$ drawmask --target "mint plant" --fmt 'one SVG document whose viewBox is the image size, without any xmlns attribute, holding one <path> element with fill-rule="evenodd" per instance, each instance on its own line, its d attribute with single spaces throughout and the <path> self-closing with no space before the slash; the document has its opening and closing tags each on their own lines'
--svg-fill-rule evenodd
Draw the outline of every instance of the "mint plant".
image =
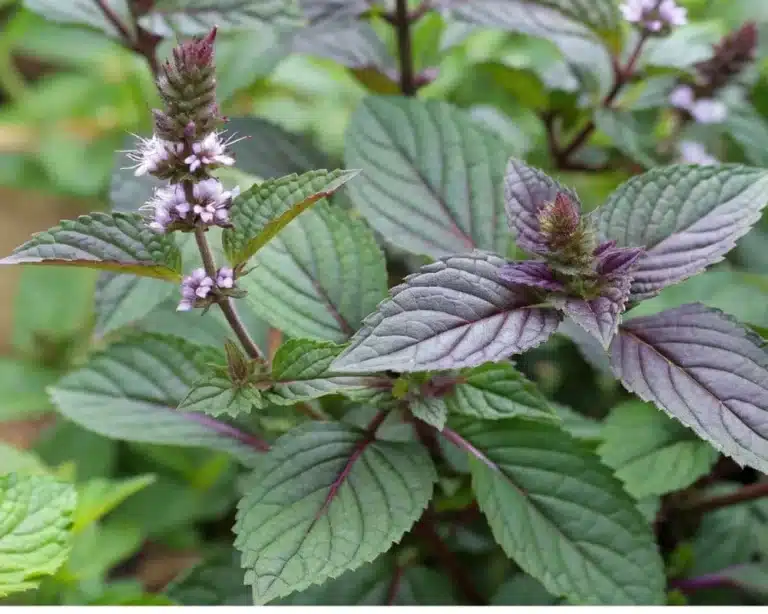
<svg viewBox="0 0 768 614">
<path fill-rule="evenodd" d="M 349 62 L 352 73 L 371 90 L 351 117 L 344 141 L 344 162 L 321 168 L 323 153 L 304 154 L 302 139 L 249 118 L 224 118 L 217 95 L 216 49 L 221 35 L 252 22 L 293 24 L 301 13 L 289 2 L 240 2 L 224 8 L 168 1 L 124 3 L 97 1 L 90 21 L 148 60 L 162 107 L 152 112 L 153 130 L 121 155 L 114 210 L 69 219 L 19 246 L 2 264 L 84 267 L 100 271 L 95 307 L 98 333 L 84 359 L 48 389 L 58 413 L 87 430 L 164 454 L 158 446 L 201 448 L 236 459 L 239 467 L 233 532 L 222 549 L 170 583 L 162 599 L 181 604 L 640 604 L 680 603 L 701 588 L 749 584 L 726 556 L 721 567 L 705 570 L 709 548 L 694 534 L 717 513 L 768 494 L 762 478 L 742 487 L 719 483 L 719 471 L 737 464 L 767 474 L 768 355 L 760 329 L 696 300 L 646 312 L 648 306 L 722 261 L 759 220 L 768 201 L 768 171 L 754 164 L 718 163 L 701 143 L 683 139 L 686 128 L 722 124 L 730 112 L 719 96 L 745 73 L 755 56 L 757 31 L 751 23 L 724 37 L 692 71 L 665 80 L 662 96 L 672 131 L 650 149 L 624 94 L 644 78 L 643 54 L 687 24 L 687 11 L 674 0 L 514 1 L 304 2 L 309 24 L 294 36 L 374 35 L 385 26 L 397 50 L 397 66 Z M 590 49 L 609 62 L 609 76 L 586 73 L 582 57 L 568 57 L 582 95 L 597 106 L 575 111 L 554 105 L 538 113 L 547 146 L 544 159 L 527 161 L 512 143 L 457 106 L 420 93 L 439 83 L 438 72 L 415 62 L 415 33 L 426 20 L 452 19 L 473 27 L 493 25 L 551 40 L 562 52 Z M 624 387 L 603 423 L 559 402 L 526 360 L 569 343 Z M 0 514 L 0 594 L 30 588 L 29 576 L 57 573 L 85 520 L 74 513 L 74 539 L 64 527 L 76 504 L 73 491 L 60 491 L 41 539 L 55 544 L 49 561 L 12 559 L 23 546 Z M 579 195 L 563 171 L 601 172 L 600 156 L 588 152 L 595 135 L 615 136 L 601 164 L 618 159 L 633 172 L 600 203 Z M 0 485 L 4 508 L 11 490 L 38 487 L 15 470 Z M 200 329 L 217 320 L 227 331 L 214 341 L 199 341 Z M 170 31 L 187 35 L 161 61 L 159 46 Z M 119 488 L 112 508 L 152 480 Z M 758 544 L 739 565 L 764 556 Z M 255 151 L 257 160 L 246 169 L 239 162 Z"/>
</svg>

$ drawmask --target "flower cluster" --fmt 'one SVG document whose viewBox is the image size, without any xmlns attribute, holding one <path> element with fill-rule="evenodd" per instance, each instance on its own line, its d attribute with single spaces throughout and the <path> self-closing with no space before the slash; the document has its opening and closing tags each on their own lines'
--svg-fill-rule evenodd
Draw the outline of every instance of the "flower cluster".
<svg viewBox="0 0 768 614">
<path fill-rule="evenodd" d="M 217 272 L 215 278 L 208 276 L 203 268 L 196 269 L 182 280 L 181 291 L 182 298 L 177 307 L 177 311 L 188 311 L 194 308 L 207 307 L 214 303 L 216 295 L 230 295 L 235 288 L 235 273 L 233 269 L 228 267 L 221 267 Z"/>
<path fill-rule="evenodd" d="M 153 197 L 144 208 L 151 212 L 152 220 L 148 226 L 159 233 L 163 233 L 176 230 L 191 230 L 198 226 L 218 225 L 224 227 L 229 227 L 229 209 L 232 201 L 239 193 L 239 187 L 226 192 L 218 180 L 210 178 L 186 188 L 181 184 L 174 184 L 157 189 Z"/>
<path fill-rule="evenodd" d="M 629 22 L 635 24 L 648 33 L 658 34 L 668 32 L 671 28 L 685 25 L 687 21 L 687 12 L 685 8 L 678 6 L 674 0 L 626 0 L 620 8 L 625 19 Z"/>
<path fill-rule="evenodd" d="M 518 231 L 526 225 L 512 222 L 518 229 L 517 243 L 519 247 L 543 259 L 509 263 L 500 269 L 500 277 L 507 283 L 529 287 L 547 294 L 544 298 L 587 329 L 595 333 L 607 346 L 612 338 L 628 297 L 634 269 L 645 252 L 641 247 L 618 248 L 615 241 L 599 242 L 588 218 L 582 215 L 576 194 L 561 189 L 551 201 L 539 203 L 531 232 L 524 234 Z"/>
<path fill-rule="evenodd" d="M 688 112 L 695 121 L 702 124 L 710 124 L 721 123 L 727 118 L 727 107 L 723 102 L 712 98 L 705 98 L 697 97 L 693 88 L 688 85 L 679 85 L 670 94 L 669 100 L 672 105 L 677 108 Z"/>
<path fill-rule="evenodd" d="M 155 133 L 149 138 L 140 138 L 136 151 L 128 153 L 136 176 L 150 175 L 169 182 L 157 190 L 142 209 L 147 213 L 147 223 L 154 232 L 165 233 L 176 231 L 202 232 L 213 226 L 230 227 L 230 208 L 240 189 L 226 190 L 221 182 L 210 174 L 218 167 L 234 165 L 234 159 L 229 150 L 234 141 L 225 138 L 218 129 L 225 119 L 220 116 L 215 94 L 214 42 L 216 34 L 215 28 L 208 36 L 182 43 L 173 50 L 173 58 L 160 67 L 157 86 L 166 108 L 153 111 Z M 181 311 L 209 306 L 221 297 L 238 297 L 245 293 L 235 287 L 235 271 L 224 266 L 212 278 L 202 269 L 197 269 L 183 279 L 181 286 L 182 298 L 177 308 Z"/>
<path fill-rule="evenodd" d="M 137 176 L 150 175 L 170 181 L 170 185 L 158 189 L 145 208 L 150 214 L 150 228 L 161 233 L 178 230 L 191 231 L 196 228 L 215 225 L 227 227 L 229 223 L 229 208 L 237 191 L 226 191 L 220 182 L 210 176 L 211 171 L 221 166 L 232 166 L 235 161 L 228 148 L 234 142 L 215 129 L 222 121 L 215 98 L 215 80 L 213 57 L 214 30 L 209 36 L 183 43 L 173 51 L 173 61 L 163 64 L 157 84 L 167 109 L 154 111 L 155 131 L 151 138 L 140 138 L 137 150 L 128 154 L 135 163 L 134 171 Z"/>
</svg>

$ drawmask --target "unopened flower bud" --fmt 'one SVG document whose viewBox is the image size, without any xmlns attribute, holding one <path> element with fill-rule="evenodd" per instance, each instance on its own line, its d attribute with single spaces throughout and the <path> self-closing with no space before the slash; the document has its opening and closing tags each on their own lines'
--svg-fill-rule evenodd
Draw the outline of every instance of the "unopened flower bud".
<svg viewBox="0 0 768 614">
<path fill-rule="evenodd" d="M 758 32 L 755 23 L 749 22 L 737 30 L 725 36 L 714 48 L 713 58 L 694 65 L 698 75 L 697 81 L 705 92 L 713 93 L 724 86 L 735 77 L 742 73 L 748 64 L 754 61 L 758 43 Z"/>
<path fill-rule="evenodd" d="M 157 82 L 158 89 L 167 107 L 164 113 L 155 113 L 155 130 L 158 135 L 166 140 L 177 141 L 194 138 L 202 139 L 215 130 L 221 121 L 215 95 L 216 82 L 213 58 L 216 32 L 214 28 L 208 36 L 185 42 L 173 49 L 173 61 L 167 61 L 162 65 Z M 194 131 L 189 135 L 190 123 Z"/>
<path fill-rule="evenodd" d="M 580 212 L 578 204 L 564 192 L 559 192 L 553 202 L 545 204 L 538 213 L 540 230 L 550 248 L 556 250 L 568 244 L 572 239 L 580 224 Z"/>
</svg>

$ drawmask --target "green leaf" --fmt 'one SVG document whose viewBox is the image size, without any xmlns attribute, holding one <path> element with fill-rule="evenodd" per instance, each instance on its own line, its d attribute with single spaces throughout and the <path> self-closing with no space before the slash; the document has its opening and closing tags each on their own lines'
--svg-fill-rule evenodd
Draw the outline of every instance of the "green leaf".
<svg viewBox="0 0 768 614">
<path fill-rule="evenodd" d="M 300 174 L 311 170 L 333 167 L 332 161 L 323 153 L 304 135 L 292 133 L 264 119 L 253 117 L 232 117 L 227 124 L 227 129 L 236 134 L 248 134 L 251 138 L 240 140 L 232 144 L 232 150 L 237 160 L 237 167 L 247 173 L 266 179 L 277 178 L 295 173 Z"/>
<path fill-rule="evenodd" d="M 223 245 L 229 261 L 234 265 L 248 261 L 253 255 L 270 241 L 286 226 L 300 214 L 320 200 L 329 197 L 348 181 L 357 175 L 358 171 L 335 170 L 330 172 L 324 170 L 308 171 L 299 177 L 295 174 L 261 183 L 241 194 L 233 201 L 230 216 L 234 228 L 225 230 L 223 234 Z"/>
<path fill-rule="evenodd" d="M 78 488 L 78 502 L 76 511 L 74 516 L 72 529 L 74 533 L 79 533 L 108 514 L 126 499 L 153 483 L 156 479 L 154 475 L 142 475 L 121 480 L 110 480 L 103 478 L 96 478 L 89 481 Z"/>
<path fill-rule="evenodd" d="M 627 314 L 627 318 L 651 315 L 689 303 L 696 302 L 725 312 L 742 322 L 758 326 L 768 327 L 768 301 L 755 298 L 768 296 L 768 276 L 725 270 L 710 270 L 678 284 L 664 289 L 658 296 L 644 301 L 635 307 Z"/>
<path fill-rule="evenodd" d="M 45 232 L 38 233 L 7 257 L 0 260 L 0 264 L 34 264 L 78 266 L 178 281 L 181 276 L 181 254 L 171 235 L 159 235 L 148 228 L 140 213 L 116 213 L 111 214 L 97 213 L 81 216 L 74 220 L 67 220 Z"/>
<path fill-rule="evenodd" d="M 338 577 L 270 604 L 284 606 L 315 606 L 319 604 L 339 606 L 373 606 L 396 605 L 402 606 L 413 605 L 433 606 L 440 605 L 457 605 L 453 584 L 447 576 L 433 569 L 412 565 L 403 566 L 398 564 L 395 556 L 388 553 L 379 557 L 374 561 L 355 570 L 346 572 Z"/>
<path fill-rule="evenodd" d="M 372 233 L 362 220 L 356 219 L 348 212 L 326 203 L 319 204 L 305 212 L 257 253 L 253 261 L 256 265 L 250 273 L 240 279 L 241 286 L 249 292 L 246 299 L 257 315 L 290 336 L 343 342 L 359 327 L 362 321 L 386 295 L 387 277 L 384 256 Z"/>
<path fill-rule="evenodd" d="M 264 401 L 261 392 L 250 385 L 236 386 L 220 368 L 206 370 L 200 378 L 195 382 L 187 395 L 179 405 L 178 409 L 182 411 L 199 412 L 214 416 L 226 415 L 233 417 L 249 414 L 254 408 L 264 408 Z"/>
<path fill-rule="evenodd" d="M 57 267 L 31 267 L 22 269 L 19 288 L 14 299 L 13 345 L 24 352 L 37 349 L 37 340 L 41 335 L 49 339 L 61 340 L 72 338 L 88 330 L 91 324 L 93 291 L 97 273 L 93 271 L 81 269 L 62 270 Z"/>
<path fill-rule="evenodd" d="M 486 515 L 494 536 L 504 550 L 525 571 L 541 582 L 552 595 L 565 596 L 575 604 L 638 604 L 647 605 L 663 603 L 665 581 L 662 563 L 650 528 L 618 481 L 593 453 L 558 428 L 530 421 L 512 419 L 502 422 L 474 422 L 460 428 L 459 432 L 480 453 L 470 457 L 473 485 L 480 507 Z"/>
<path fill-rule="evenodd" d="M 243 582 L 244 570 L 240 567 L 239 554 L 234 550 L 225 550 L 214 555 L 194 566 L 171 583 L 166 590 L 167 595 L 173 600 L 181 605 L 196 606 L 241 606 L 252 605 L 252 598 L 250 589 Z"/>
<path fill-rule="evenodd" d="M 768 202 L 768 174 L 765 170 L 736 165 L 704 166 L 675 165 L 655 169 L 631 179 L 618 188 L 595 214 L 598 229 L 603 238 L 615 240 L 619 247 L 636 246 L 644 247 L 646 251 L 633 273 L 631 299 L 636 301 L 652 297 L 665 287 L 681 281 L 700 272 L 709 265 L 720 261 L 723 257 L 760 217 L 761 211 Z"/>
<path fill-rule="evenodd" d="M 111 273 L 102 273 L 97 282 L 95 295 L 96 329 L 102 335 L 142 319 L 150 313 L 170 296 L 177 287 L 173 284 L 169 283 L 165 280 L 148 277 L 139 277 L 132 275 L 119 275 Z"/>
<path fill-rule="evenodd" d="M 560 599 L 552 595 L 534 578 L 526 574 L 518 574 L 503 583 L 494 596 L 491 602 L 492 606 L 550 606 L 558 604 Z"/>
<path fill-rule="evenodd" d="M 692 431 L 649 404 L 633 399 L 614 408 L 604 423 L 602 434 L 603 440 L 598 452 L 606 464 L 615 470 L 616 476 L 623 481 L 627 492 L 637 499 L 655 495 L 661 495 L 685 488 L 709 471 L 717 459 L 719 453 L 706 442 L 698 438 Z"/>
<path fill-rule="evenodd" d="M 716 573 L 732 566 L 749 562 L 760 553 L 760 545 L 765 542 L 766 517 L 764 504 L 761 508 L 757 502 L 741 505 L 736 505 L 712 511 L 704 516 L 691 542 L 692 554 L 692 564 L 689 574 L 694 575 Z M 742 485 L 731 483 L 721 483 L 715 487 L 707 490 L 705 496 L 719 496 L 736 492 Z"/>
<path fill-rule="evenodd" d="M 610 138 L 613 146 L 632 160 L 647 168 L 652 168 L 658 164 L 654 158 L 656 143 L 654 136 L 654 123 L 647 121 L 643 121 L 634 113 L 607 108 L 600 108 L 595 112 L 594 117 L 595 124 L 600 131 Z"/>
<path fill-rule="evenodd" d="M 117 467 L 118 445 L 116 441 L 87 430 L 72 422 L 62 418 L 58 418 L 55 425 L 44 433 L 35 443 L 34 450 L 48 466 L 56 467 L 73 463 L 75 467 L 75 475 L 78 481 L 83 481 L 97 477 L 112 476 Z"/>
<path fill-rule="evenodd" d="M 73 487 L 59 482 L 48 476 L 22 476 L 10 474 L 0 477 L 0 596 L 37 587 L 39 576 L 52 575 L 64 562 L 70 549 L 70 533 L 69 528 L 76 501 L 76 495 Z"/>
<path fill-rule="evenodd" d="M 44 413 L 53 409 L 45 389 L 59 379 L 60 375 L 57 371 L 41 367 L 33 363 L 8 357 L 0 357 L 0 413 L 0 421 L 12 420 Z"/>
<path fill-rule="evenodd" d="M 222 362 L 220 355 L 209 348 L 194 345 L 178 338 L 151 334 L 137 334 L 125 338 L 92 357 L 86 365 L 63 378 L 51 391 L 51 397 L 61 413 L 83 427 L 109 437 L 122 440 L 184 446 L 204 447 L 226 451 L 247 462 L 253 461 L 257 441 L 222 422 L 190 412 L 180 412 L 175 409 L 210 362 Z"/>
<path fill-rule="evenodd" d="M 458 376 L 460 382 L 445 399 L 448 409 L 452 413 L 470 416 L 485 420 L 495 420 L 519 416 L 556 422 L 557 417 L 548 401 L 535 384 L 528 380 L 508 362 L 486 364 L 475 368 L 462 370 Z"/>
<path fill-rule="evenodd" d="M 301 14 L 295 0 L 186 0 L 156 0 L 151 6 L 150 11 L 140 18 L 139 22 L 142 27 L 162 37 L 206 34 L 211 28 L 216 27 L 222 31 L 237 30 L 248 30 L 267 24 L 273 24 L 277 26 L 290 26 L 299 25 Z"/>
<path fill-rule="evenodd" d="M 12 473 L 28 475 L 31 474 L 45 474 L 49 472 L 48 468 L 44 464 L 34 453 L 14 447 L 8 444 L 0 442 L 0 474 L 5 475 Z"/>
<path fill-rule="evenodd" d="M 602 440 L 602 424 L 595 419 L 584 415 L 569 407 L 558 403 L 551 403 L 557 416 L 560 420 L 559 426 L 573 437 L 584 442 L 598 442 Z"/>
<path fill-rule="evenodd" d="M 423 397 L 412 400 L 409 404 L 409 408 L 412 414 L 417 418 L 441 431 L 442 431 L 448 418 L 448 409 L 446 403 L 442 398 L 428 397 Z"/>
<path fill-rule="evenodd" d="M 372 560 L 401 538 L 421 514 L 431 497 L 436 474 L 428 454 L 420 444 L 375 440 L 372 434 L 337 423 L 309 423 L 281 437 L 259 465 L 247 483 L 244 496 L 238 507 L 236 547 L 243 553 L 242 563 L 246 570 L 246 583 L 253 587 L 254 602 L 260 604 L 322 582 Z"/>
<path fill-rule="evenodd" d="M 59 572 L 59 576 L 69 581 L 76 580 L 80 582 L 91 581 L 103 581 L 105 577 L 113 568 L 139 551 L 144 541 L 144 535 L 139 527 L 106 521 L 98 524 L 92 524 L 76 535 L 70 554 L 63 569 Z"/>
<path fill-rule="evenodd" d="M 607 93 L 613 78 L 613 72 L 609 50 L 590 27 L 584 23 L 598 24 L 603 21 L 608 30 L 614 29 L 610 24 L 615 18 L 616 5 L 610 0 L 591 1 L 583 0 L 577 3 L 566 0 L 539 1 L 511 0 L 449 0 L 453 15 L 459 20 L 484 27 L 517 32 L 549 40 L 557 46 L 566 62 L 571 65 L 583 80 L 583 86 Z M 611 5 L 606 13 L 607 21 L 598 16 L 602 11 L 596 11 L 593 18 L 585 15 L 593 7 L 607 7 Z M 615 40 L 616 31 L 609 34 Z M 588 81 L 585 77 L 591 77 L 593 82 Z"/>
<path fill-rule="evenodd" d="M 327 23 L 325 22 L 314 24 L 297 31 L 292 40 L 292 49 L 293 53 L 329 59 L 343 66 L 354 69 L 355 77 L 372 75 L 391 85 L 396 92 L 398 87 L 384 73 L 387 69 L 394 68 L 395 62 L 385 43 L 371 24 L 363 20 Z"/>
<path fill-rule="evenodd" d="M 505 254 L 511 241 L 504 219 L 503 179 L 505 166 L 510 153 L 509 147 L 494 134 L 480 126 L 461 111 L 443 102 L 390 97 L 368 97 L 354 114 L 347 132 L 345 161 L 348 166 L 363 169 L 361 176 L 349 186 L 349 196 L 374 228 L 395 245 L 415 253 L 438 257 L 470 251 L 477 248 Z"/>
<path fill-rule="evenodd" d="M 24 0 L 23 4 L 28 9 L 39 14 L 52 21 L 64 23 L 89 26 L 98 29 L 114 38 L 120 39 L 123 35 L 101 9 L 98 3 L 91 0 L 69 0 L 63 3 L 58 0 Z M 131 36 L 136 36 L 128 0 L 104 0 L 105 4 L 120 21 Z"/>
<path fill-rule="evenodd" d="M 136 324 L 138 329 L 148 332 L 171 335 L 183 338 L 191 343 L 216 347 L 222 347 L 227 338 L 232 338 L 232 330 L 220 309 L 213 309 L 205 313 L 199 310 L 184 312 L 177 311 L 178 301 L 176 297 L 164 302 Z M 265 348 L 269 345 L 268 340 L 269 326 L 255 315 L 249 304 L 241 300 L 238 305 L 238 313 L 248 331 L 259 347 Z"/>
<path fill-rule="evenodd" d="M 329 394 L 350 393 L 380 384 L 386 379 L 368 376 L 336 375 L 329 368 L 334 359 L 344 350 L 344 346 L 328 342 L 322 342 L 304 339 L 293 339 L 287 341 L 278 349 L 273 360 L 271 378 L 273 385 L 266 393 L 267 398 L 275 404 L 288 405 L 321 397 Z"/>
<path fill-rule="evenodd" d="M 768 166 L 768 153 L 762 144 L 768 140 L 768 122 L 754 107 L 747 103 L 734 108 L 729 108 L 727 117 L 724 123 L 724 128 L 733 140 L 740 145 L 747 160 L 752 164 L 763 167 Z"/>
</svg>

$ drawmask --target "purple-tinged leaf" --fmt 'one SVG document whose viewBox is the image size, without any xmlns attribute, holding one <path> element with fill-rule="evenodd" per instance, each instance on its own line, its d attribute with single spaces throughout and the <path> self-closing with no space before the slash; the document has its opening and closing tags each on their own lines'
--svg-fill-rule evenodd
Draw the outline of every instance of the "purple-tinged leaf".
<svg viewBox="0 0 768 614">
<path fill-rule="evenodd" d="M 449 257 L 423 267 L 419 273 L 409 276 L 404 283 L 391 290 L 391 298 L 381 303 L 377 311 L 366 319 L 361 330 L 353 337 L 350 347 L 332 364 L 331 369 L 337 372 L 374 372 L 388 370 L 403 372 L 448 369 L 474 366 L 490 361 L 497 361 L 540 344 L 554 332 L 561 317 L 555 309 L 533 306 L 528 292 L 522 287 L 505 284 L 499 276 L 499 269 L 507 262 L 496 256 L 477 252 L 469 255 Z"/>
<path fill-rule="evenodd" d="M 761 471 L 768 471 L 768 352 L 760 339 L 740 326 L 722 312 L 697 304 L 690 304 L 652 316 L 633 319 L 622 325 L 611 347 L 612 366 L 626 388 L 644 400 L 653 402 L 739 463 L 748 464 Z"/>
<path fill-rule="evenodd" d="M 709 265 L 720 261 L 723 257 L 759 218 L 760 213 L 768 201 L 768 174 L 765 170 L 735 165 L 705 166 L 676 165 L 656 169 L 632 179 L 619 188 L 595 214 L 598 229 L 603 238 L 615 240 L 619 247 L 645 246 L 646 252 L 636 265 L 630 298 L 636 302 L 653 296 L 665 287 L 681 281 L 701 271 Z"/>
<path fill-rule="evenodd" d="M 613 281 L 612 284 L 604 287 L 601 296 L 588 300 L 570 297 L 557 297 L 553 299 L 554 305 L 560 309 L 577 324 L 600 341 L 604 348 L 608 349 L 616 332 L 620 319 L 620 315 L 624 310 L 630 287 L 630 277 L 620 277 Z"/>
<path fill-rule="evenodd" d="M 602 247 L 613 242 L 608 242 L 596 250 L 595 254 L 597 258 L 596 267 L 597 274 L 604 275 L 624 274 L 633 270 L 637 263 L 644 253 L 644 249 L 639 247 L 631 248 L 619 248 L 611 246 L 604 249 Z"/>
<path fill-rule="evenodd" d="M 507 165 L 504 184 L 505 208 L 508 224 L 518 246 L 525 251 L 536 254 L 547 254 L 549 251 L 540 227 L 538 213 L 546 203 L 554 203 L 559 193 L 569 197 L 574 203 L 578 203 L 577 196 L 564 188 L 540 170 L 530 167 L 516 159 L 510 159 Z"/>
<path fill-rule="evenodd" d="M 505 282 L 512 284 L 528 286 L 555 292 L 560 292 L 565 290 L 564 284 L 555 278 L 551 269 L 547 263 L 542 261 L 525 261 L 509 263 L 501 267 L 499 271 L 499 277 Z"/>
</svg>

